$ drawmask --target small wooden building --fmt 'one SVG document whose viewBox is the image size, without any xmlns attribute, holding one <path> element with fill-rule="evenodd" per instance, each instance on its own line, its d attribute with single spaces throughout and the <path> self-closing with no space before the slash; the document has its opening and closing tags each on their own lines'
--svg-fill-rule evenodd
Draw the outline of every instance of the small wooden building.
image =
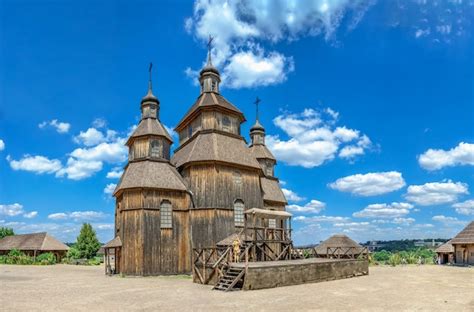
<svg viewBox="0 0 474 312">
<path fill-rule="evenodd" d="M 454 258 L 456 264 L 465 264 L 474 265 L 474 221 L 471 221 L 464 229 L 451 240 L 451 244 L 453 245 L 454 249 Z"/>
<path fill-rule="evenodd" d="M 360 255 L 367 255 L 367 248 L 360 245 L 346 235 L 342 234 L 337 234 L 330 237 L 326 240 L 322 242 L 314 248 L 315 255 L 318 257 L 329 258 L 356 258 Z"/>
<path fill-rule="evenodd" d="M 454 248 L 450 241 L 449 241 L 438 247 L 435 251 L 437 254 L 437 263 L 440 264 L 452 264 L 454 261 Z"/>
<path fill-rule="evenodd" d="M 69 247 L 55 238 L 44 232 L 39 233 L 14 235 L 12 236 L 7 236 L 0 240 L 0 255 L 8 254 L 11 250 L 16 249 L 21 251 L 30 256 L 35 257 L 43 253 L 51 252 L 56 256 L 56 260 L 59 261 L 64 257 L 69 249 Z"/>
</svg>

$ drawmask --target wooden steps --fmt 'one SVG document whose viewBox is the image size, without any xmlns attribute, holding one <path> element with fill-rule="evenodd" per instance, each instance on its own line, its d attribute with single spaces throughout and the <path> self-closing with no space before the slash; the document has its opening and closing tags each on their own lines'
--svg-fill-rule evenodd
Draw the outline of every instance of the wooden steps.
<svg viewBox="0 0 474 312">
<path fill-rule="evenodd" d="M 216 290 L 227 291 L 234 290 L 238 290 L 242 289 L 243 281 L 245 273 L 245 269 L 244 268 L 240 268 L 234 267 L 231 266 L 224 274 L 219 280 L 217 284 L 215 285 L 213 289 Z"/>
</svg>

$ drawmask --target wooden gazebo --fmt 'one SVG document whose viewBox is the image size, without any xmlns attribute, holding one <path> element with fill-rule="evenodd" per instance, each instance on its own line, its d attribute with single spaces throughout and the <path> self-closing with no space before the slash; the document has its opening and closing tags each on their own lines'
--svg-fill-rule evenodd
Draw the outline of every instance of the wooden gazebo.
<svg viewBox="0 0 474 312">
<path fill-rule="evenodd" d="M 105 273 L 109 275 L 116 274 L 120 273 L 120 260 L 122 243 L 120 237 L 116 235 L 116 237 L 103 246 L 104 251 L 104 255 Z"/>
</svg>

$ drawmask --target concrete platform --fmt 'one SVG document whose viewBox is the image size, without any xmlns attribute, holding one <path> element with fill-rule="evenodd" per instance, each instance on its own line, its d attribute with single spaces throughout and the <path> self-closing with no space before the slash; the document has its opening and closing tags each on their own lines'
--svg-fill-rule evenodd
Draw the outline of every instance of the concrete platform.
<svg viewBox="0 0 474 312">
<path fill-rule="evenodd" d="M 307 259 L 278 261 L 252 262 L 248 264 L 248 270 L 244 282 L 243 289 L 248 290 L 261 289 L 302 284 L 319 282 L 346 278 L 364 275 L 368 275 L 368 260 L 340 259 L 311 258 Z M 245 263 L 233 263 L 232 267 L 244 267 Z"/>
</svg>

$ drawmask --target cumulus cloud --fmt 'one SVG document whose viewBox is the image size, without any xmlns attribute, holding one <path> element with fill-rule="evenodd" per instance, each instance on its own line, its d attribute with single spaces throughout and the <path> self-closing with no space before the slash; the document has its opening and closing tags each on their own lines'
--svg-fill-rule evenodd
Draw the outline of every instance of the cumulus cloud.
<svg viewBox="0 0 474 312">
<path fill-rule="evenodd" d="M 3 140 L 1 138 L 0 141 L 0 151 L 3 151 L 5 148 L 5 144 Z"/>
<path fill-rule="evenodd" d="M 357 174 L 338 179 L 334 182 L 327 185 L 331 188 L 343 192 L 348 192 L 355 195 L 366 196 L 372 196 L 379 195 L 395 191 L 400 189 L 406 185 L 401 173 L 396 171 L 391 171 L 389 172 L 379 172 L 363 174 Z"/>
<path fill-rule="evenodd" d="M 346 222 L 350 220 L 350 218 L 338 216 L 327 216 L 324 215 L 320 216 L 310 216 L 312 217 L 304 216 L 298 216 L 293 219 L 296 221 L 300 221 L 304 223 L 315 223 L 322 222 L 333 223 L 337 223 Z"/>
<path fill-rule="evenodd" d="M 41 129 L 43 129 L 49 126 L 50 127 L 54 128 L 57 132 L 62 134 L 67 133 L 68 133 L 71 126 L 70 124 L 65 122 L 61 122 L 56 119 L 54 119 L 50 121 L 44 121 L 37 126 Z"/>
<path fill-rule="evenodd" d="M 10 217 L 19 215 L 23 213 L 24 213 L 23 207 L 22 205 L 18 203 L 13 203 L 15 204 L 0 204 L 0 215 L 10 216 Z"/>
<path fill-rule="evenodd" d="M 394 202 L 390 204 L 385 203 L 381 204 L 373 204 L 369 205 L 362 210 L 357 212 L 353 213 L 353 217 L 362 218 L 399 218 L 407 215 L 414 206 L 408 203 Z"/>
<path fill-rule="evenodd" d="M 445 167 L 449 167 L 461 165 L 469 165 L 474 166 L 474 144 L 462 142 L 459 145 L 449 150 L 435 149 L 429 149 L 424 153 L 418 156 L 418 161 L 421 167 L 425 169 L 430 171 L 437 170 L 441 169 Z"/>
<path fill-rule="evenodd" d="M 32 212 L 25 213 L 24 212 L 23 217 L 30 219 L 35 218 L 38 214 L 38 212 L 36 211 L 30 211 Z"/>
<path fill-rule="evenodd" d="M 104 189 L 104 193 L 110 196 L 112 195 L 114 191 L 117 186 L 117 184 L 111 183 L 109 185 L 108 183 Z"/>
<path fill-rule="evenodd" d="M 21 204 L 17 203 L 13 203 L 15 204 L 0 204 L 0 215 L 3 215 L 9 217 L 14 217 L 20 215 L 21 215 L 26 218 L 30 219 L 36 217 L 38 213 L 37 211 L 26 212 Z"/>
<path fill-rule="evenodd" d="M 66 212 L 68 213 L 63 212 L 50 214 L 48 216 L 49 219 L 56 220 L 66 220 L 71 219 L 75 221 L 94 220 L 100 219 L 105 217 L 106 216 L 103 212 L 93 211 L 75 211 L 73 212 Z"/>
<path fill-rule="evenodd" d="M 275 43 L 285 40 L 294 40 L 304 36 L 321 36 L 328 40 L 332 40 L 345 17 L 349 21 L 346 30 L 353 29 L 370 5 L 372 1 L 358 0 L 353 1 L 345 0 L 325 0 L 307 1 L 301 5 L 295 5 L 290 2 L 282 0 L 268 1 L 231 1 L 219 0 L 215 1 L 195 0 L 193 16 L 185 20 L 185 29 L 203 42 L 207 40 L 209 33 L 216 37 L 214 41 L 216 48 L 213 52 L 213 60 L 216 65 L 223 68 L 223 85 L 233 88 L 251 87 L 281 83 L 293 69 L 293 59 L 277 51 L 265 51 L 258 42 L 265 42 Z M 187 68 L 188 73 L 197 72 Z"/>
<path fill-rule="evenodd" d="M 72 157 L 69 157 L 65 167 L 57 171 L 56 174 L 57 177 L 62 177 L 66 176 L 68 179 L 75 180 L 81 180 L 89 177 L 101 170 L 103 165 L 102 161 L 88 160 L 77 159 Z"/>
<path fill-rule="evenodd" d="M 463 202 L 457 203 L 452 205 L 452 207 L 454 207 L 457 213 L 465 215 L 474 215 L 474 200 L 470 199 L 472 200 L 467 200 Z"/>
<path fill-rule="evenodd" d="M 311 200 L 311 201 L 307 203 L 303 206 L 294 204 L 290 205 L 287 206 L 287 209 L 293 212 L 308 213 L 318 213 L 324 209 L 326 205 L 325 203 L 314 199 Z"/>
<path fill-rule="evenodd" d="M 421 185 L 411 185 L 407 188 L 407 192 L 404 197 L 409 201 L 417 204 L 423 206 L 446 204 L 456 202 L 461 195 L 469 194 L 468 189 L 468 185 L 464 183 L 458 182 L 452 182 L 451 180 L 447 180 L 442 182 L 436 182 L 428 183 Z"/>
<path fill-rule="evenodd" d="M 467 222 L 459 220 L 455 217 L 450 217 L 442 215 L 435 215 L 437 216 L 433 216 L 432 219 L 434 221 L 440 222 L 446 225 L 463 225 Z"/>
<path fill-rule="evenodd" d="M 291 190 L 284 188 L 282 188 L 282 192 L 284 193 L 285 197 L 288 201 L 296 202 L 304 200 L 305 198 L 300 196 L 295 192 Z M 284 185 L 283 183 L 282 185 Z M 281 181 L 280 182 L 281 184 Z"/>
<path fill-rule="evenodd" d="M 49 159 L 46 157 L 37 155 L 35 156 L 25 155 L 19 160 L 14 160 L 10 157 L 6 157 L 9 162 L 10 166 L 13 170 L 19 170 L 32 172 L 38 174 L 49 174 L 54 173 L 62 168 L 61 162 L 57 159 Z"/>
<path fill-rule="evenodd" d="M 117 179 L 121 178 L 121 177 L 123 173 L 123 169 L 120 167 L 113 167 L 112 170 L 107 173 L 106 177 L 110 179 Z"/>
<path fill-rule="evenodd" d="M 313 109 L 306 109 L 302 112 L 297 114 L 289 113 L 285 113 L 276 117 L 273 121 L 276 126 L 285 132 L 289 139 L 284 139 L 277 135 L 271 135 L 266 137 L 267 145 L 279 160 L 291 165 L 300 166 L 308 168 L 319 166 L 335 158 L 340 147 L 353 145 L 359 149 L 356 153 L 345 150 L 340 155 L 341 158 L 352 158 L 358 155 L 362 155 L 371 145 L 370 139 L 365 135 L 361 134 L 359 130 L 351 129 L 344 126 L 336 126 L 333 115 L 339 114 L 333 110 L 329 120 L 326 115 L 321 112 Z"/>
<path fill-rule="evenodd" d="M 116 135 L 116 131 L 112 130 L 106 130 L 105 134 L 99 130 L 95 128 L 89 128 L 85 131 L 80 131 L 79 136 L 78 134 L 75 138 L 74 136 L 74 141 L 79 144 L 82 144 L 86 146 L 92 146 L 100 144 L 100 143 L 113 141 Z"/>
</svg>

